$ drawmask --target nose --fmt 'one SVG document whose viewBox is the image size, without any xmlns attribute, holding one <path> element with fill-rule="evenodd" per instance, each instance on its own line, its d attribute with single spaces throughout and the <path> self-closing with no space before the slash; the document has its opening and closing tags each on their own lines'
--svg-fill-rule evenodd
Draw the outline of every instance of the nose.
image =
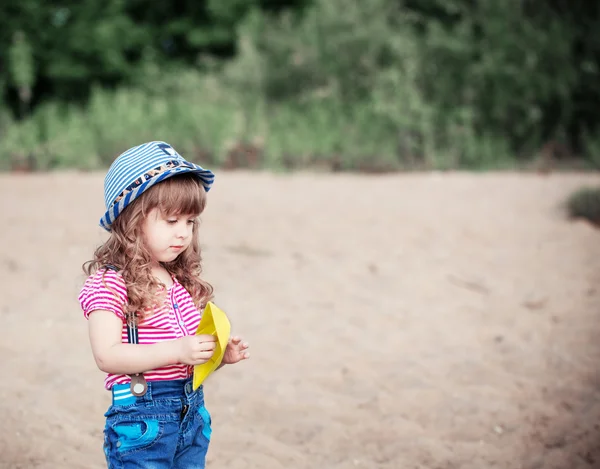
<svg viewBox="0 0 600 469">
<path fill-rule="evenodd" d="M 188 237 L 191 231 L 186 225 L 181 225 L 178 229 L 176 233 L 176 237 L 179 239 L 184 239 Z"/>
</svg>

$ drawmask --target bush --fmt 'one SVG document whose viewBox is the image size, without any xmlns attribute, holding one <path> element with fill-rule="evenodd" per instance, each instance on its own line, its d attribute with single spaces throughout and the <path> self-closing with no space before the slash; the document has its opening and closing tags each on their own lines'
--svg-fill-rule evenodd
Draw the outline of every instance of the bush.
<svg viewBox="0 0 600 469">
<path fill-rule="evenodd" d="M 572 194 L 567 201 L 567 210 L 570 217 L 575 219 L 580 218 L 585 219 L 598 226 L 600 226 L 600 188 L 581 188 Z"/>
<path fill-rule="evenodd" d="M 0 168 L 11 168 L 18 161 L 34 161 L 38 168 L 66 167 L 93 168 L 104 166 L 121 150 L 147 139 L 166 139 L 187 155 L 227 167 L 305 168 L 318 166 L 336 170 L 387 171 L 405 168 L 447 169 L 452 168 L 481 169 L 516 167 L 534 155 L 548 140 L 568 141 L 576 133 L 589 163 L 600 165 L 600 141 L 589 126 L 578 127 L 577 114 L 581 101 L 572 100 L 582 73 L 589 79 L 597 73 L 592 56 L 572 58 L 575 45 L 582 37 L 572 18 L 545 4 L 532 9 L 530 4 L 515 0 L 471 2 L 464 0 L 367 0 L 359 1 L 335 0 L 297 1 L 308 7 L 269 14 L 258 0 L 247 4 L 242 10 L 248 12 L 238 23 L 236 57 L 224 62 L 199 61 L 202 68 L 175 64 L 149 48 L 137 62 L 129 86 L 110 91 L 95 85 L 89 102 L 81 107 L 53 101 L 39 106 L 28 119 L 16 123 L 0 118 Z M 589 28 L 596 24 L 593 17 L 586 23 Z"/>
</svg>

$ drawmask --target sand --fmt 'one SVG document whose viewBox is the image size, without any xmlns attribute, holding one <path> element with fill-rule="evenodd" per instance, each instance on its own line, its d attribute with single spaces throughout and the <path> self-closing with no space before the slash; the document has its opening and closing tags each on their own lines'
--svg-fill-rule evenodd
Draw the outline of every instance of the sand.
<svg viewBox="0 0 600 469">
<path fill-rule="evenodd" d="M 216 287 L 216 303 L 230 315 L 234 330 L 251 342 L 251 360 L 220 370 L 206 382 L 206 399 L 213 418 L 213 438 L 208 457 L 208 468 L 249 469 L 309 468 L 464 469 L 570 469 L 600 467 L 600 232 L 585 222 L 567 220 L 559 205 L 574 189 L 600 183 L 598 174 L 411 174 L 376 176 L 310 174 L 282 175 L 238 172 L 219 173 L 201 226 L 206 278 Z M 0 322 L 0 468 L 103 468 L 102 419 L 110 399 L 89 350 L 86 325 L 76 299 L 84 277 L 80 267 L 105 235 L 96 224 L 103 211 L 102 173 L 64 173 L 0 176 L 2 215 Z"/>
</svg>

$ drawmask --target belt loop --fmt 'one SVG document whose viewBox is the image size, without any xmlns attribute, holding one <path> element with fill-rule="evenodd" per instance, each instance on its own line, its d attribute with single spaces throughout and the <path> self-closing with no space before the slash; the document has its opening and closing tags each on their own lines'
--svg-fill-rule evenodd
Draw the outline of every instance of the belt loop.
<svg viewBox="0 0 600 469">
<path fill-rule="evenodd" d="M 152 382 L 147 382 L 146 393 L 142 396 L 137 398 L 145 402 L 151 403 L 153 401 L 152 394 Z"/>
</svg>

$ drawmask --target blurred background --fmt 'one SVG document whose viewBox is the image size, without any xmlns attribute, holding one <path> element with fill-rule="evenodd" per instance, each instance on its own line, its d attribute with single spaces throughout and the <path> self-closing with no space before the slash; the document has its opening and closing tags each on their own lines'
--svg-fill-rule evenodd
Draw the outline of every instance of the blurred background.
<svg viewBox="0 0 600 469">
<path fill-rule="evenodd" d="M 146 141 L 165 140 L 187 158 L 215 171 L 217 177 L 200 225 L 205 279 L 215 286 L 217 304 L 229 315 L 233 330 L 251 343 L 251 360 L 211 375 L 204 390 L 214 426 L 207 467 L 235 469 L 413 469 L 574 469 L 600 467 L 600 246 L 597 229 L 600 223 L 600 2 L 577 0 L 171 0 L 0 0 L 0 469 L 99 469 L 105 467 L 102 449 L 104 417 L 110 398 L 90 351 L 87 326 L 76 298 L 85 279 L 81 266 L 108 235 L 97 224 L 105 209 L 102 195 L 105 170 L 120 152 Z"/>
<path fill-rule="evenodd" d="M 302 168 L 311 167 L 379 172 L 402 168 L 483 169 L 526 166 L 538 158 L 554 159 L 571 166 L 596 168 L 600 164 L 599 107 L 600 15 L 597 3 L 584 1 L 473 0 L 217 0 L 154 2 L 146 0 L 67 1 L 3 0 L 0 5 L 0 167 L 4 169 L 97 168 L 107 165 L 118 151 L 160 134 L 186 155 L 224 167 Z"/>
</svg>

